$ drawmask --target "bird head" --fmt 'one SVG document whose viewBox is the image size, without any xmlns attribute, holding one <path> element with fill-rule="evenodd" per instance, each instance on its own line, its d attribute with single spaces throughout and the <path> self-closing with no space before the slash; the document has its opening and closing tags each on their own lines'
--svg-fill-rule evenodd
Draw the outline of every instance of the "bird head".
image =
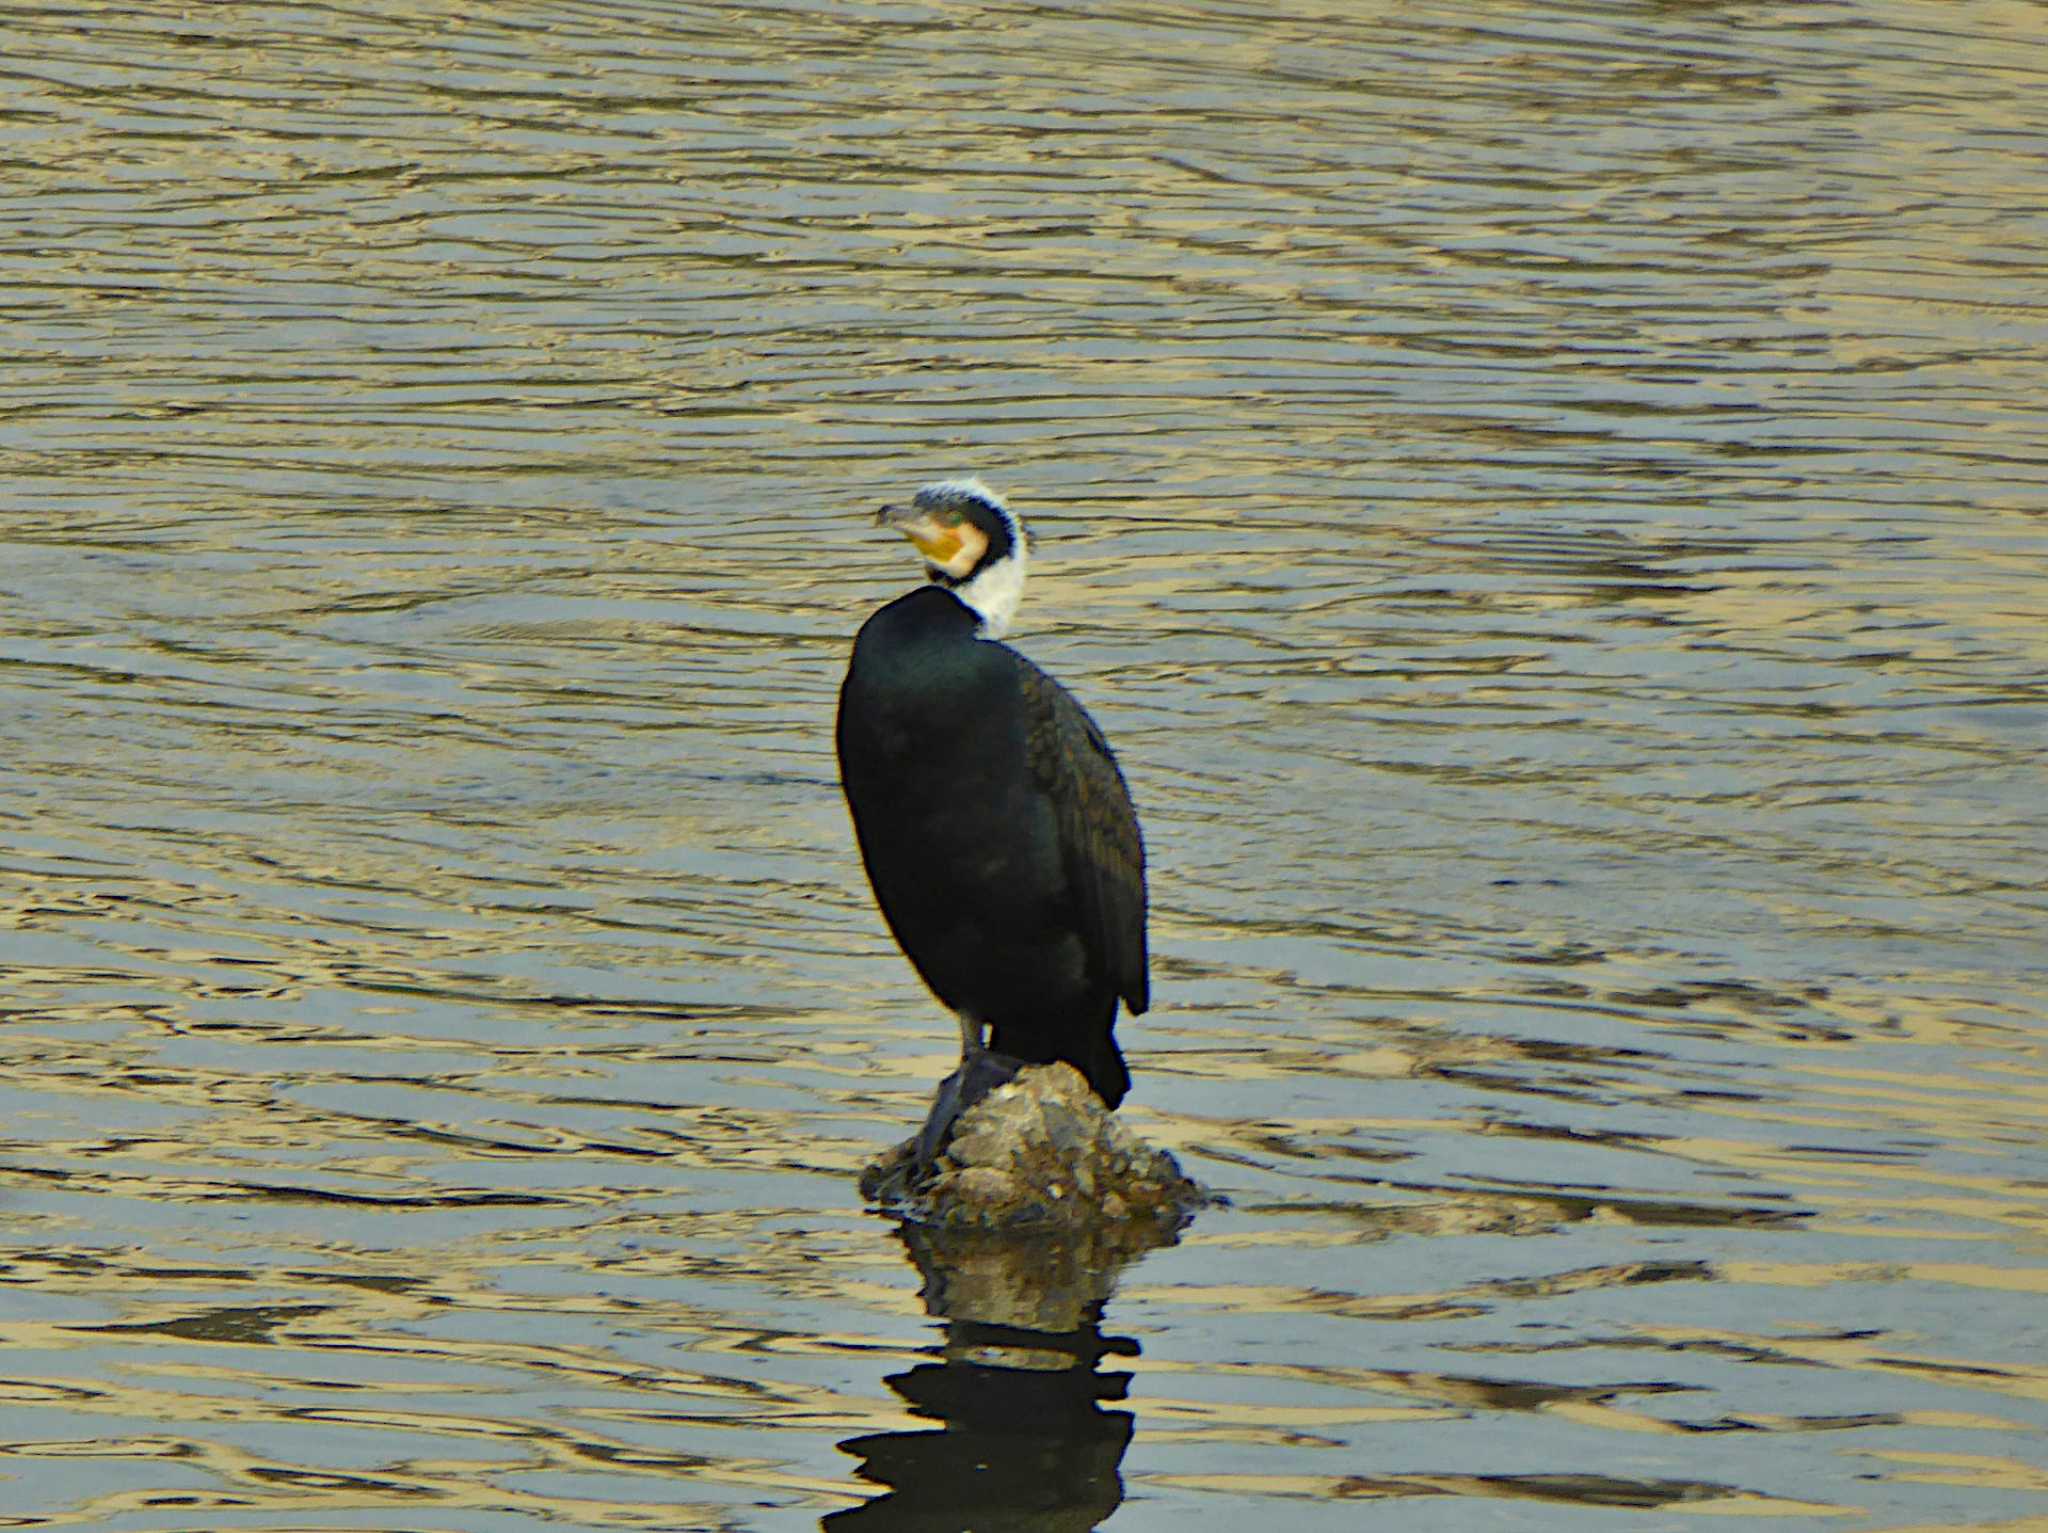
<svg viewBox="0 0 2048 1533">
<path fill-rule="evenodd" d="M 923 557 L 929 579 L 947 587 L 982 618 L 981 636 L 995 639 L 1007 631 L 1021 598 L 1028 552 L 1028 534 L 1002 498 L 976 478 L 933 482 L 922 487 L 908 505 L 884 505 L 875 522 L 905 534 Z"/>
</svg>

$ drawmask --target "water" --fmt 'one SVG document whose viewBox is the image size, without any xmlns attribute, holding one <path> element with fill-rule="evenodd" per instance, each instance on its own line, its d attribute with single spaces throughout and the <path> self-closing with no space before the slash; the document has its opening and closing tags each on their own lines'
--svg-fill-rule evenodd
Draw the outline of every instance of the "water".
<svg viewBox="0 0 2048 1533">
<path fill-rule="evenodd" d="M 2039 273 L 2048 112 L 2037 7 L 2010 3 L 1358 7 L 587 4 L 6 9 L 0 128 L 0 676 L 2 1521 L 120 1530 L 936 1527 L 1526 1527 L 2017 1528 L 2048 1516 L 2048 1058 L 2043 1046 L 2047 292 Z M 916 1123 L 954 1037 L 874 916 L 836 790 L 829 719 L 850 633 L 915 572 L 866 515 L 924 478 L 971 470 L 1009 492 L 1041 538 L 1017 642 L 1087 700 L 1123 754 L 1152 845 L 1156 1011 L 1125 1026 L 1135 1126 L 1232 1201 L 1122 1271 L 941 1278 L 855 1195 L 857 1168 Z"/>
</svg>

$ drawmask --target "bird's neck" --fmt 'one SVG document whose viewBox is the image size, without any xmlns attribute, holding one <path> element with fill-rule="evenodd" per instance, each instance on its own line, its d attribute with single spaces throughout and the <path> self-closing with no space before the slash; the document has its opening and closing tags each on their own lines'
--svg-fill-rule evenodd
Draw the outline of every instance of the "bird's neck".
<svg viewBox="0 0 2048 1533">
<path fill-rule="evenodd" d="M 977 615 L 980 621 L 976 637 L 994 640 L 1003 638 L 1009 630 L 1022 597 L 1026 575 L 1026 556 L 1021 543 L 1009 555 L 983 567 L 966 580 L 948 584 L 948 589 Z"/>
</svg>

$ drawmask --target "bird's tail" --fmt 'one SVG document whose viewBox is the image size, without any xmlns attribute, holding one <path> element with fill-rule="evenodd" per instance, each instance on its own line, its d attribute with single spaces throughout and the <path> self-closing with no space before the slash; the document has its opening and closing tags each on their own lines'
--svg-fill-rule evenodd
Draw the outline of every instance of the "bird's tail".
<svg viewBox="0 0 2048 1533">
<path fill-rule="evenodd" d="M 996 1024 L 991 1026 L 986 1046 L 989 1053 L 1009 1059 L 1013 1064 L 1065 1062 L 1082 1074 L 1098 1097 L 1112 1110 L 1125 1098 L 1131 1083 L 1131 1075 L 1112 1032 L 1106 1024 L 1084 1030 L 1074 1029 L 1053 1037 L 1019 1035 Z"/>
<path fill-rule="evenodd" d="M 1091 1086 L 1108 1108 L 1115 1109 L 1127 1094 L 1131 1081 L 1130 1074 L 1114 1035 L 1106 1031 L 1100 1037 L 1089 1060 L 1082 1068 Z"/>
</svg>

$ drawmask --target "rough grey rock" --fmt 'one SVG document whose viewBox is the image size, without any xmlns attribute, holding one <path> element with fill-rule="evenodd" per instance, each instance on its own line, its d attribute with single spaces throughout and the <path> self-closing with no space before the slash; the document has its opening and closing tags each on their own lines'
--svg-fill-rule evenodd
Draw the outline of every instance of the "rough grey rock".
<svg viewBox="0 0 2048 1533">
<path fill-rule="evenodd" d="M 914 1138 L 884 1155 L 869 1167 L 860 1181 L 864 1196 L 920 1224 L 965 1230 L 1042 1229 L 1098 1233 L 1101 1257 L 1113 1260 L 1118 1246 L 1142 1248 L 1170 1238 L 1208 1197 L 1180 1168 L 1172 1155 L 1144 1144 L 1099 1101 L 1078 1071 L 1059 1063 L 1028 1067 L 962 1114 L 928 1178 L 914 1181 Z"/>
</svg>

